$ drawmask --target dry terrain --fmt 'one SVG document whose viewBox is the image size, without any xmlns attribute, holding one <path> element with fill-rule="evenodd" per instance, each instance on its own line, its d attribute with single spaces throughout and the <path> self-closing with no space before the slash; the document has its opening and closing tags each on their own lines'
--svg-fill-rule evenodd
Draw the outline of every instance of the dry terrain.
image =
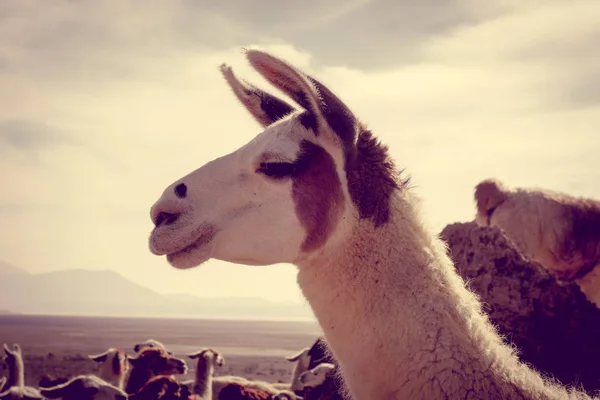
<svg viewBox="0 0 600 400">
<path fill-rule="evenodd" d="M 221 352 L 225 358 L 225 365 L 216 371 L 216 375 L 232 374 L 274 382 L 289 380 L 293 364 L 286 361 L 284 357 L 312 344 L 321 331 L 314 322 L 205 320 L 201 319 L 150 319 L 44 316 L 0 315 L 0 343 L 20 343 L 24 356 L 26 384 L 37 386 L 40 377 L 46 373 L 66 377 L 97 371 L 98 365 L 87 358 L 88 354 L 99 353 L 110 347 L 121 347 L 132 355 L 134 344 L 152 338 L 162 341 L 175 354 L 186 359 L 189 369 L 188 377 L 193 377 L 195 366 L 184 354 L 205 347 L 211 347 Z M 0 377 L 7 374 L 5 363 L 0 363 Z"/>
</svg>

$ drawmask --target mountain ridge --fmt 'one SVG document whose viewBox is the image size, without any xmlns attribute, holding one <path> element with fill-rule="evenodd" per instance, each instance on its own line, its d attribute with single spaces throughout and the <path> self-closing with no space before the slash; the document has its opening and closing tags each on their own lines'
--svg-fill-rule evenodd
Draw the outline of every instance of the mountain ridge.
<svg viewBox="0 0 600 400">
<path fill-rule="evenodd" d="M 245 318 L 260 317 L 277 318 L 312 318 L 312 313 L 303 305 L 290 302 L 278 302 L 258 297 L 232 297 L 206 298 L 183 292 L 162 294 L 132 281 L 112 269 L 88 270 L 83 268 L 58 270 L 34 274 L 5 262 L 0 261 L 0 303 L 3 309 L 11 313 L 125 316 L 167 316 Z"/>
</svg>

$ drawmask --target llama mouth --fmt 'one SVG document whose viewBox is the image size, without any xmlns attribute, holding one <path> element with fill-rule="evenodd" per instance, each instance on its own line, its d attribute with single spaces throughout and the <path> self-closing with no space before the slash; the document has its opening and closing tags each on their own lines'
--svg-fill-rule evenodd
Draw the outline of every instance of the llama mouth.
<svg viewBox="0 0 600 400">
<path fill-rule="evenodd" d="M 216 229 L 212 226 L 203 226 L 200 232 L 202 232 L 198 238 L 190 244 L 176 251 L 167 253 L 165 254 L 169 263 L 174 264 L 175 260 L 179 259 L 186 256 L 191 255 L 196 252 L 204 249 L 211 242 L 214 237 L 216 233 Z"/>
</svg>

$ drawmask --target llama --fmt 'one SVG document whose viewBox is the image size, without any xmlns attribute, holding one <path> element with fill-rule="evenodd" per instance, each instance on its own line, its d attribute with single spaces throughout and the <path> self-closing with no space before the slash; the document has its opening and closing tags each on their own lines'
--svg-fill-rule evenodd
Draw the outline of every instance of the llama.
<svg viewBox="0 0 600 400">
<path fill-rule="evenodd" d="M 249 389 L 256 389 L 270 393 L 272 395 L 277 393 L 281 390 L 273 386 L 273 384 L 261 381 L 255 381 L 249 380 L 243 377 L 227 375 L 225 376 L 213 376 L 215 367 L 220 367 L 224 365 L 225 361 L 224 357 L 218 352 L 210 348 L 205 348 L 196 352 L 188 354 L 189 358 L 198 360 L 196 369 L 195 380 L 191 383 L 192 389 L 192 393 L 203 399 L 212 399 L 216 400 L 221 398 L 220 393 L 223 388 L 232 383 L 240 384 Z M 184 384 L 190 385 L 189 381 L 183 381 Z"/>
<path fill-rule="evenodd" d="M 134 394 L 129 395 L 128 399 L 133 400 L 156 400 L 160 399 L 165 400 L 170 400 L 181 399 L 188 400 L 191 394 L 187 386 L 179 382 L 171 376 L 161 375 L 152 378 L 138 391 Z"/>
<path fill-rule="evenodd" d="M 554 191 L 521 188 L 511 190 L 497 179 L 486 179 L 476 185 L 474 197 L 477 207 L 475 222 L 480 226 L 498 226 L 516 246 L 522 254 L 533 259 L 554 272 L 560 280 L 575 281 L 590 301 L 600 308 L 600 201 L 572 196 Z"/>
<path fill-rule="evenodd" d="M 341 386 L 337 371 L 338 370 L 338 366 L 332 363 L 322 363 L 305 372 L 300 376 L 300 380 L 303 387 L 303 396 L 305 400 L 343 400 L 343 387 Z"/>
<path fill-rule="evenodd" d="M 90 359 L 96 362 L 102 363 L 98 375 L 102 379 L 107 382 L 122 389 L 124 388 L 125 377 L 129 369 L 129 365 L 127 358 L 123 349 L 110 348 L 102 353 L 88 356 Z"/>
<path fill-rule="evenodd" d="M 121 389 L 92 374 L 86 375 L 79 375 L 62 384 L 48 388 L 40 388 L 40 392 L 45 398 L 50 399 L 77 400 L 126 400 L 129 396 Z"/>
<path fill-rule="evenodd" d="M 335 373 L 336 365 L 329 363 L 321 363 L 313 369 L 306 371 L 300 375 L 300 383 L 305 387 L 315 387 L 323 384 L 327 378 L 333 377 Z"/>
<path fill-rule="evenodd" d="M 220 367 L 224 365 L 224 358 L 216 351 L 210 348 L 204 348 L 199 351 L 186 355 L 193 360 L 198 359 L 197 364 L 194 383 L 191 392 L 200 400 L 207 400 L 215 398 L 213 394 L 213 376 L 215 367 Z"/>
<path fill-rule="evenodd" d="M 183 374 L 187 373 L 187 366 L 184 360 L 169 354 L 166 350 L 159 348 L 144 348 L 136 357 L 128 356 L 131 367 L 128 379 L 124 390 L 129 394 L 137 393 L 151 378 L 160 375 L 164 375 Z"/>
<path fill-rule="evenodd" d="M 309 354 L 310 348 L 307 347 L 301 350 L 297 353 L 291 356 L 284 357 L 288 362 L 296 362 L 293 369 L 291 378 L 290 383 L 273 383 L 272 386 L 280 390 L 290 390 L 298 394 L 301 394 L 302 386 L 300 383 L 299 378 L 302 373 L 308 370 L 309 365 L 311 361 L 311 358 Z"/>
<path fill-rule="evenodd" d="M 222 65 L 221 70 L 238 99 L 265 129 L 240 149 L 210 162 L 168 186 L 149 212 L 155 226 L 148 241 L 151 253 L 165 257 L 175 269 L 193 268 L 213 259 L 248 265 L 291 263 L 298 267 L 297 282 L 319 322 L 351 397 L 356 400 L 387 399 L 486 398 L 517 399 L 588 399 L 585 394 L 556 385 L 518 361 L 513 348 L 506 346 L 481 309 L 481 304 L 454 269 L 443 242 L 424 225 L 419 216 L 418 202 L 403 173 L 397 171 L 386 147 L 353 115 L 349 108 L 324 85 L 284 61 L 265 52 L 247 49 L 246 57 L 258 72 L 305 110 L 297 111 L 291 105 L 235 77 L 230 66 Z"/>
<path fill-rule="evenodd" d="M 6 388 L 15 387 L 24 387 L 24 365 L 22 356 L 22 352 L 21 348 L 19 344 L 13 344 L 12 350 L 8 348 L 7 344 L 3 344 L 3 346 L 6 356 L 5 360 L 8 366 L 9 374 L 6 385 L 5 384 Z"/>
<path fill-rule="evenodd" d="M 164 350 L 166 350 L 166 348 L 164 344 L 154 339 L 151 338 L 141 343 L 136 344 L 134 347 L 134 352 L 138 353 L 145 348 L 160 348 Z M 173 353 L 171 352 L 167 352 L 172 355 Z"/>
<path fill-rule="evenodd" d="M 2 344 L 6 355 L 6 361 L 8 365 L 9 375 L 4 384 L 0 385 L 2 387 L 0 391 L 0 400 L 19 399 L 42 399 L 41 395 L 36 388 L 25 386 L 24 373 L 24 364 L 20 345 L 15 343 L 11 351 L 6 344 Z"/>
</svg>

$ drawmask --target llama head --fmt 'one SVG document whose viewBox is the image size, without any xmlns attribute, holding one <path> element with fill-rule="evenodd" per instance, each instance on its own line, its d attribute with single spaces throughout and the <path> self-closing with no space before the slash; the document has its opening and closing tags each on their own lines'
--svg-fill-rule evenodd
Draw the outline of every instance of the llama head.
<svg viewBox="0 0 600 400">
<path fill-rule="evenodd" d="M 159 348 L 145 348 L 140 353 L 135 356 L 128 356 L 128 359 L 133 368 L 139 368 L 147 371 L 151 371 L 155 375 L 164 375 L 183 374 L 187 373 L 187 365 L 185 361 L 170 354 L 166 350 Z"/>
<path fill-rule="evenodd" d="M 210 348 L 206 348 L 196 352 L 190 353 L 186 355 L 191 359 L 198 359 L 198 363 L 202 360 L 208 365 L 216 366 L 221 367 L 224 365 L 225 361 L 223 356 L 218 352 Z"/>
<path fill-rule="evenodd" d="M 6 362 L 9 366 L 9 370 L 14 369 L 17 364 L 22 361 L 22 353 L 21 348 L 19 344 L 13 344 L 12 350 L 6 344 L 2 344 L 6 355 L 5 358 Z"/>
<path fill-rule="evenodd" d="M 99 354 L 93 355 L 88 355 L 88 358 L 96 362 L 102 363 L 106 363 L 111 366 L 113 374 L 122 376 L 127 372 L 128 368 L 128 364 L 126 355 L 123 349 L 109 348 L 104 352 Z"/>
<path fill-rule="evenodd" d="M 335 365 L 330 363 L 322 363 L 314 368 L 301 374 L 299 379 L 301 384 L 305 387 L 315 387 L 320 385 L 324 383 L 327 378 L 332 377 L 335 373 Z"/>
<path fill-rule="evenodd" d="M 310 360 L 309 352 L 310 348 L 307 347 L 295 354 L 290 356 L 286 356 L 285 358 L 287 361 L 294 362 L 301 360 L 311 361 Z"/>
<path fill-rule="evenodd" d="M 474 195 L 477 211 L 475 222 L 480 226 L 488 226 L 490 223 L 490 218 L 495 209 L 507 199 L 509 195 L 509 189 L 501 182 L 499 180 L 490 178 L 482 181 L 476 185 Z"/>
<path fill-rule="evenodd" d="M 134 352 L 139 353 L 142 349 L 147 348 L 152 348 L 156 347 L 161 348 L 166 350 L 164 344 L 154 339 L 147 339 L 147 340 L 141 343 L 136 344 L 134 347 Z M 169 351 L 167 352 L 172 355 L 173 353 Z"/>
<path fill-rule="evenodd" d="M 248 265 L 264 265 L 287 262 L 298 264 L 349 234 L 356 218 L 368 218 L 378 227 L 388 220 L 390 197 L 399 184 L 387 151 L 355 117 L 346 105 L 321 83 L 278 58 L 259 50 L 247 50 L 246 55 L 252 66 L 271 83 L 292 98 L 302 109 L 296 109 L 284 101 L 236 77 L 230 67 L 222 64 L 221 69 L 226 80 L 239 100 L 264 129 L 261 133 L 236 151 L 211 161 L 168 186 L 151 209 L 151 217 L 155 227 L 149 238 L 149 248 L 155 255 L 166 255 L 169 263 L 178 268 L 189 268 L 200 265 L 211 258 Z"/>
</svg>

